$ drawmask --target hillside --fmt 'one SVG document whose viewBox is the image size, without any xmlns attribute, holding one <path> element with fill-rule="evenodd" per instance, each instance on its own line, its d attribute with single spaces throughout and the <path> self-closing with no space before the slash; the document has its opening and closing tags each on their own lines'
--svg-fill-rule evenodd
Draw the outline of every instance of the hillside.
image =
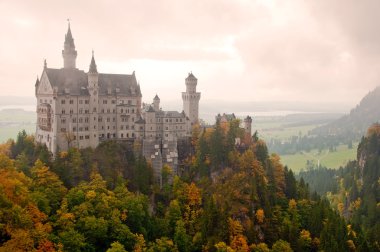
<svg viewBox="0 0 380 252">
<path fill-rule="evenodd" d="M 351 110 L 349 114 L 342 117 L 337 120 L 322 126 L 316 128 L 311 131 L 311 134 L 324 136 L 329 135 L 335 135 L 339 137 L 351 136 L 355 139 L 360 139 L 361 136 L 365 134 L 367 128 L 371 126 L 374 123 L 379 122 L 380 118 L 380 87 L 377 87 L 366 95 L 355 108 Z"/>
<path fill-rule="evenodd" d="M 322 195 L 326 195 L 330 202 L 347 221 L 358 230 L 361 230 L 364 236 L 357 238 L 361 240 L 360 242 L 367 241 L 369 247 L 362 251 L 380 251 L 380 124 L 375 124 L 369 128 L 365 136 L 359 144 L 357 152 L 357 161 L 349 162 L 345 167 L 338 170 L 327 169 L 325 168 L 306 171 L 299 174 L 299 177 L 303 178 L 310 186 L 311 189 L 316 191 Z"/>
<path fill-rule="evenodd" d="M 138 154 L 138 145 L 131 146 L 113 141 L 104 142 L 95 149 L 71 149 L 59 152 L 53 161 L 46 147 L 35 145 L 34 139 L 23 132 L 19 134 L 16 141 L 0 145 L 0 251 L 146 251 L 190 252 L 201 251 L 219 252 L 226 251 L 234 252 L 333 251 L 350 251 L 353 245 L 360 251 L 367 247 L 356 236 L 361 236 L 360 231 L 348 226 L 345 220 L 332 209 L 327 201 L 309 193 L 308 187 L 303 180 L 297 181 L 292 171 L 282 165 L 277 154 L 268 155 L 267 145 L 255 135 L 251 138 L 240 129 L 238 120 L 225 124 L 218 123 L 213 127 L 205 130 L 195 127 L 189 148 L 194 151 L 181 162 L 180 176 L 173 176 L 171 167 L 164 165 L 161 175 L 162 186 L 156 183 L 151 164 Z M 242 144 L 237 146 L 233 143 L 236 137 L 242 137 Z"/>
</svg>

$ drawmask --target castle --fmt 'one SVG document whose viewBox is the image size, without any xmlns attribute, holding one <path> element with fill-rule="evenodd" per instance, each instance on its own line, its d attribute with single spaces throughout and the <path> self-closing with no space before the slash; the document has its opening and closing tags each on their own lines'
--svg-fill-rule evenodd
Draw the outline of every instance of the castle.
<svg viewBox="0 0 380 252">
<path fill-rule="evenodd" d="M 77 52 L 69 23 L 62 52 L 63 60 L 63 69 L 48 68 L 45 60 L 42 74 L 35 84 L 35 93 L 37 100 L 37 122 L 35 138 L 38 143 L 45 144 L 54 155 L 58 151 L 64 151 L 71 147 L 84 148 L 89 147 L 96 148 L 101 141 L 112 140 L 125 141 L 129 140 L 142 142 L 142 151 L 144 156 L 151 160 L 156 173 L 160 173 L 163 164 L 169 164 L 176 171 L 178 162 L 177 139 L 190 137 L 192 125 L 198 122 L 199 116 L 199 101 L 202 93 L 196 91 L 197 79 L 191 72 L 185 80 L 186 91 L 182 93 L 183 105 L 183 112 L 165 111 L 160 108 L 160 99 L 156 94 L 151 105 L 142 103 L 142 94 L 134 72 L 130 74 L 113 74 L 99 73 L 97 67 L 93 52 L 88 73 L 76 67 Z"/>
</svg>

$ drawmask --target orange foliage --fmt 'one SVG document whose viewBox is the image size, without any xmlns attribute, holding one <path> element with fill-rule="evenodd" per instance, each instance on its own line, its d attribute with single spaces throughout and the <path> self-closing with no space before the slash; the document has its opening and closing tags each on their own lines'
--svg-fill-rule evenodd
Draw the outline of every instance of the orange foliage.
<svg viewBox="0 0 380 252">
<path fill-rule="evenodd" d="M 263 209 L 259 209 L 257 210 L 255 215 L 257 220 L 259 224 L 262 224 L 264 221 L 265 216 L 264 211 Z"/>
</svg>

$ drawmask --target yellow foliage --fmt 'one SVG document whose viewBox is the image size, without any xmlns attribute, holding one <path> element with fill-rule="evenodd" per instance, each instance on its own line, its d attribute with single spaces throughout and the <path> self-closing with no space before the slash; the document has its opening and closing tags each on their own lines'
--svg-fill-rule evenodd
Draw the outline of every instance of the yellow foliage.
<svg viewBox="0 0 380 252">
<path fill-rule="evenodd" d="M 351 240 L 347 240 L 347 245 L 349 249 L 349 251 L 353 251 L 352 252 L 356 251 L 356 247 L 353 241 Z"/>
<path fill-rule="evenodd" d="M 235 236 L 241 235 L 243 232 L 243 228 L 239 220 L 234 220 L 231 218 L 228 219 L 229 228 L 229 232 L 231 239 Z"/>
<path fill-rule="evenodd" d="M 288 205 L 290 209 L 296 209 L 297 203 L 295 199 L 291 199 L 291 201 L 290 199 Z"/>
<path fill-rule="evenodd" d="M 68 152 L 64 151 L 61 151 L 59 154 L 60 158 L 64 159 L 65 158 L 68 156 Z"/>
<path fill-rule="evenodd" d="M 227 246 L 224 242 L 220 242 L 214 245 L 215 247 L 217 252 L 234 252 L 236 251 L 231 248 L 232 247 Z"/>
<path fill-rule="evenodd" d="M 262 209 L 258 209 L 256 212 L 256 218 L 259 224 L 262 224 L 264 221 L 265 216 L 264 214 L 264 210 Z"/>
<path fill-rule="evenodd" d="M 133 252 L 142 252 L 146 251 L 146 243 L 143 235 L 141 234 L 136 234 L 136 241 Z"/>
<path fill-rule="evenodd" d="M 309 231 L 304 229 L 300 232 L 300 238 L 306 241 L 311 241 L 311 235 Z"/>
<path fill-rule="evenodd" d="M 86 194 L 86 199 L 92 199 L 96 197 L 96 192 L 93 190 L 89 190 Z"/>
</svg>

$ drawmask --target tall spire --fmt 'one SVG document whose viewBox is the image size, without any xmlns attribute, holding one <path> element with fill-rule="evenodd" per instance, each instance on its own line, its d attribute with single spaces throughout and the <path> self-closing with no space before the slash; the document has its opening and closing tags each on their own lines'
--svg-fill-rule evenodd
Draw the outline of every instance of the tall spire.
<svg viewBox="0 0 380 252">
<path fill-rule="evenodd" d="M 97 70 L 97 66 L 95 62 L 94 55 L 94 50 L 92 50 L 92 57 L 89 69 L 89 73 L 98 73 Z"/>
<path fill-rule="evenodd" d="M 68 23 L 68 30 L 66 35 L 65 36 L 65 40 L 64 44 L 70 45 L 71 48 L 72 46 L 75 50 L 74 40 L 71 32 L 70 24 L 70 20 L 68 19 L 67 19 Z"/>
<path fill-rule="evenodd" d="M 76 62 L 77 52 L 75 49 L 74 39 L 73 38 L 70 25 L 70 21 L 68 18 L 68 30 L 66 34 L 65 33 L 64 50 L 63 49 L 62 54 L 64 61 L 64 68 L 76 68 Z"/>
</svg>

